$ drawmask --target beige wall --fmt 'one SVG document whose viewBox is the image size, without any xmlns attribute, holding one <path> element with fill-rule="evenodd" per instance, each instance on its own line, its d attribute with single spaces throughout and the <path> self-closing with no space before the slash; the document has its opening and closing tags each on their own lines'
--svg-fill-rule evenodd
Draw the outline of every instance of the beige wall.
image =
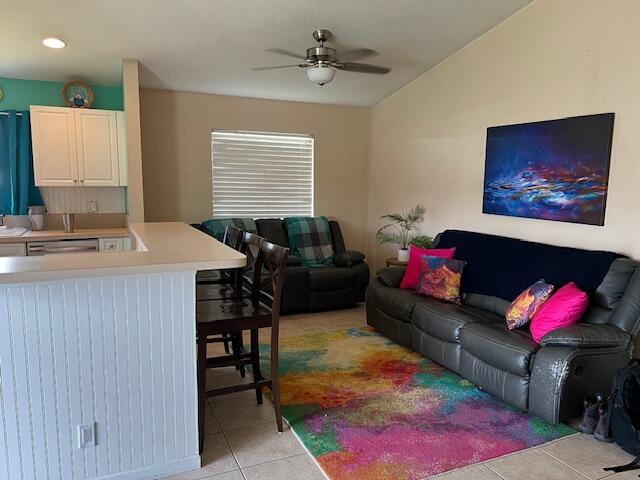
<svg viewBox="0 0 640 480">
<path fill-rule="evenodd" d="M 315 138 L 315 214 L 337 217 L 340 221 L 349 248 L 364 250 L 367 244 L 366 231 L 367 174 L 370 110 L 365 108 L 278 101 L 156 90 L 142 89 L 141 94 L 141 114 L 145 212 L 147 221 L 173 221 L 198 222 L 212 215 L 210 131 L 215 128 L 312 134 Z"/>
<path fill-rule="evenodd" d="M 372 112 L 369 176 L 369 239 L 373 238 L 381 214 L 410 207 L 422 201 L 428 210 L 423 230 L 433 235 L 446 228 L 460 228 L 564 245 L 596 249 L 609 249 L 640 257 L 640 60 L 637 22 L 640 17 L 640 0 L 536 0 L 532 4 L 374 108 Z M 609 192 L 604 227 L 485 215 L 481 213 L 486 127 L 601 112 L 616 112 Z M 370 240 L 370 261 L 379 266 L 392 249 L 376 247 Z"/>
</svg>

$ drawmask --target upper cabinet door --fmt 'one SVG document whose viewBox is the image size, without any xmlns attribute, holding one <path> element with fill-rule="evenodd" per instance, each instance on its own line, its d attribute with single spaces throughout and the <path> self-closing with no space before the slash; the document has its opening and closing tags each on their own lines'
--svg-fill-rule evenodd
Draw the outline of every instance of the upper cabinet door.
<svg viewBox="0 0 640 480">
<path fill-rule="evenodd" d="M 79 181 L 79 186 L 120 186 L 119 172 L 118 139 L 116 116 L 116 111 L 76 109 L 76 128 Z"/>
<path fill-rule="evenodd" d="M 34 174 L 36 186 L 72 186 L 77 185 L 79 181 L 78 172 L 75 117 L 73 109 L 61 107 L 38 107 L 31 107 L 31 118 L 32 140 L 34 160 Z"/>
</svg>

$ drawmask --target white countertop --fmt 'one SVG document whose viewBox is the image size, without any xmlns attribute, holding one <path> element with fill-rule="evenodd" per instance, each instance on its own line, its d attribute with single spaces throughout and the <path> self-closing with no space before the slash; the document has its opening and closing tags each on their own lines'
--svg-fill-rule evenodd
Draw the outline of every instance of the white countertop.
<svg viewBox="0 0 640 480">
<path fill-rule="evenodd" d="M 108 238 L 125 237 L 129 236 L 129 231 L 125 228 L 122 227 L 118 228 L 104 228 L 76 229 L 71 233 L 64 232 L 64 230 L 42 230 L 38 231 L 28 230 L 23 235 L 15 237 L 11 236 L 7 237 L 0 237 L 0 244 L 14 243 L 24 243 L 38 241 L 50 241 L 76 239 L 103 238 Z"/>
<path fill-rule="evenodd" d="M 246 256 L 184 223 L 174 222 L 161 223 L 139 223 L 129 225 L 129 233 L 136 241 L 138 251 L 122 252 L 65 254 L 28 257 L 0 257 L 0 284 L 19 283 L 75 278 L 97 277 L 115 275 L 148 273 L 172 271 L 189 271 L 208 270 L 240 267 L 246 264 Z"/>
</svg>

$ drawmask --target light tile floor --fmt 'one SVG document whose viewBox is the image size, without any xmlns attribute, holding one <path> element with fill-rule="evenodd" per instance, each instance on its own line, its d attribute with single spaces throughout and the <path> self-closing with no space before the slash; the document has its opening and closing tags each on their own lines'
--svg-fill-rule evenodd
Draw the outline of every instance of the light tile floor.
<svg viewBox="0 0 640 480">
<path fill-rule="evenodd" d="M 268 400 L 258 407 L 253 390 L 209 399 L 206 420 L 206 436 L 201 469 L 170 477 L 169 480 L 322 480 L 326 477 L 286 425 L 284 433 L 277 433 L 273 410 Z M 531 449 L 434 477 L 440 480 L 597 480 L 605 478 L 609 480 L 623 480 L 638 479 L 638 471 L 612 475 L 602 470 L 604 466 L 620 465 L 631 461 L 631 457 L 612 444 L 604 444 L 587 435 L 577 434 Z M 361 306 L 355 309 L 324 313 L 286 316 L 281 319 L 281 338 L 364 326 L 364 308 Z M 234 367 L 207 371 L 207 381 L 210 386 L 227 386 L 242 381 Z M 269 339 L 269 331 L 260 333 L 264 342 Z M 211 345 L 213 350 L 221 345 Z"/>
</svg>

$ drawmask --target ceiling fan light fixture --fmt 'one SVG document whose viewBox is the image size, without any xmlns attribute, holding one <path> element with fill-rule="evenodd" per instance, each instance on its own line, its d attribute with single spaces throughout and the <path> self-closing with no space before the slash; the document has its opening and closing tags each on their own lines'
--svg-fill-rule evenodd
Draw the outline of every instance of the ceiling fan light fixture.
<svg viewBox="0 0 640 480">
<path fill-rule="evenodd" d="M 54 37 L 48 37 L 42 40 L 43 45 L 49 48 L 56 49 L 61 49 L 65 47 L 66 43 L 62 40 L 58 38 Z"/>
<path fill-rule="evenodd" d="M 322 86 L 326 84 L 331 82 L 335 76 L 335 70 L 329 66 L 317 65 L 306 69 L 306 73 L 309 81 L 315 84 Z"/>
</svg>

